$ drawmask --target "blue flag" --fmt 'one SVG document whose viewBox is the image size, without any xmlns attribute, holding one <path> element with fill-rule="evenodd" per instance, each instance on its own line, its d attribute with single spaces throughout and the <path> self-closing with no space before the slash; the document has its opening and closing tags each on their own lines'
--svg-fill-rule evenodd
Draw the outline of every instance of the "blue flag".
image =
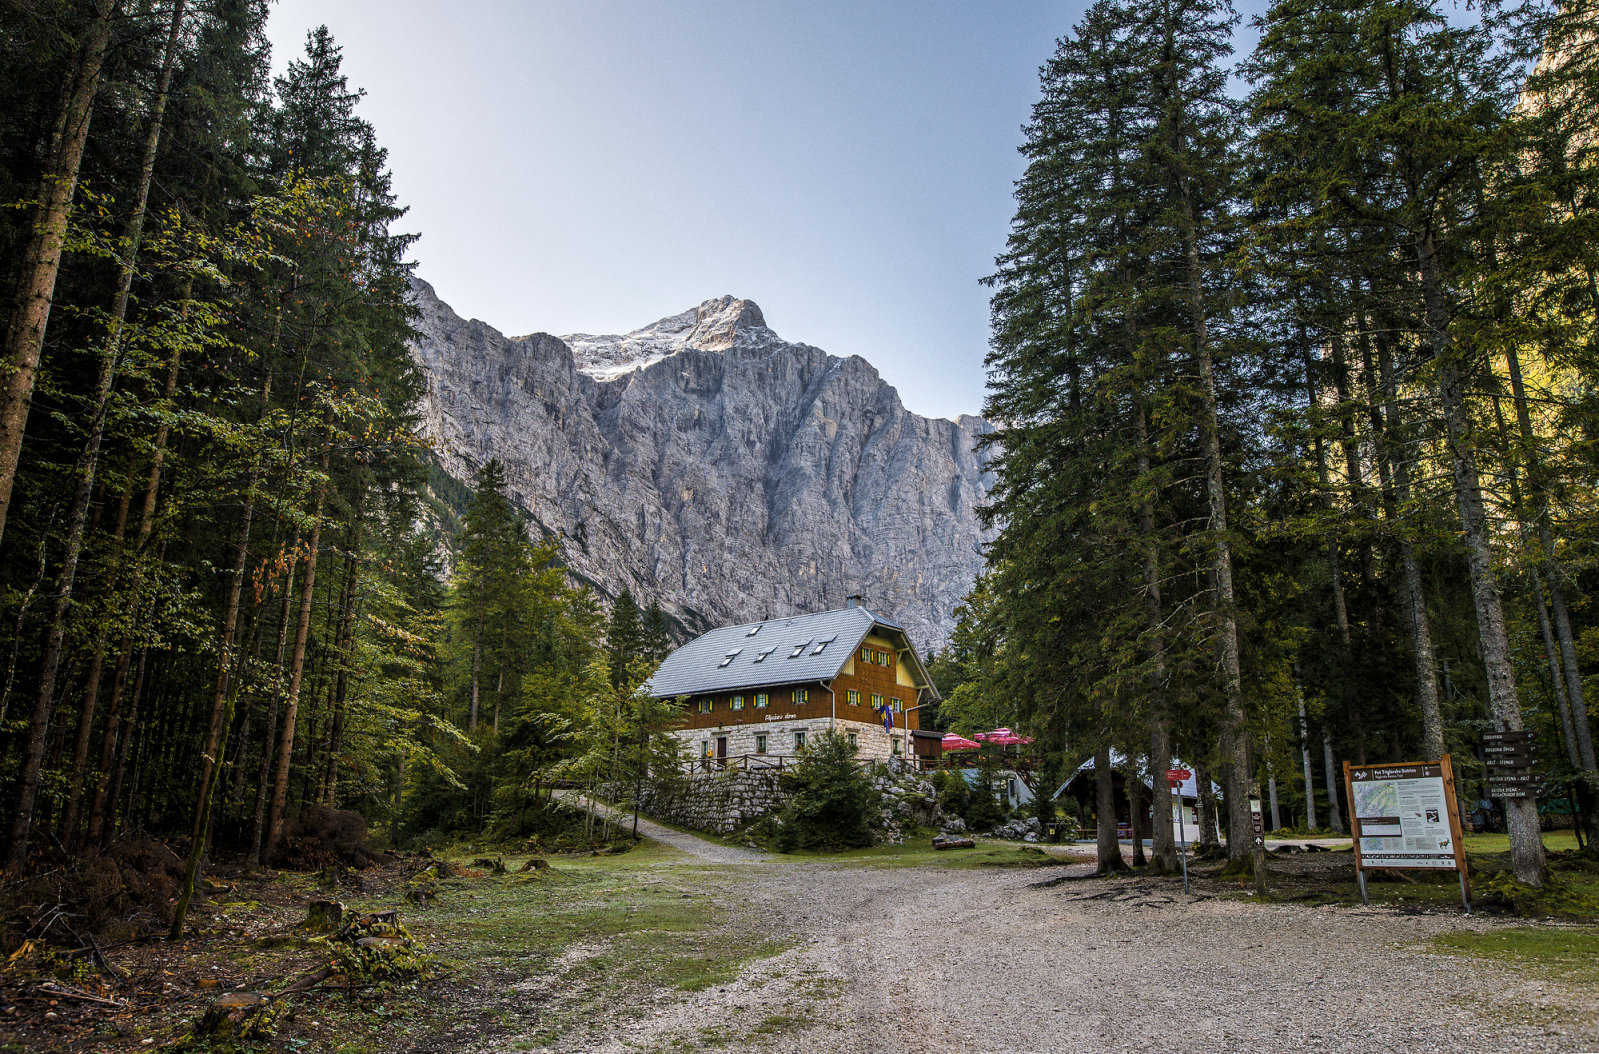
<svg viewBox="0 0 1599 1054">
<path fill-rule="evenodd" d="M 885 704 L 882 710 L 885 731 L 891 731 L 894 727 L 894 721 L 893 712 L 891 706 Z"/>
</svg>

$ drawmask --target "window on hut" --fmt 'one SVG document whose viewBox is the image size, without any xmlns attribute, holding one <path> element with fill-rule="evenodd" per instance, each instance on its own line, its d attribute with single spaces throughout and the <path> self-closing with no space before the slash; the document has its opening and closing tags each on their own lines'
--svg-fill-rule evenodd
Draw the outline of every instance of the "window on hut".
<svg viewBox="0 0 1599 1054">
<path fill-rule="evenodd" d="M 764 708 L 768 706 L 768 693 L 755 693 L 754 698 L 754 706 L 757 708 Z"/>
<path fill-rule="evenodd" d="M 735 695 L 730 698 L 730 709 L 737 711 L 744 709 L 744 697 L 741 695 Z"/>
<path fill-rule="evenodd" d="M 767 735 L 758 735 L 755 737 L 756 743 L 756 754 L 767 754 Z"/>
</svg>

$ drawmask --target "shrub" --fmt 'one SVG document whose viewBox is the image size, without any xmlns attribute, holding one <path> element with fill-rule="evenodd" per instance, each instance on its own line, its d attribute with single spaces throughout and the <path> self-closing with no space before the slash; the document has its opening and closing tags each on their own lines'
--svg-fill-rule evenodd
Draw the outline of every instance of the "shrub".
<svg viewBox="0 0 1599 1054">
<path fill-rule="evenodd" d="M 873 840 L 869 824 L 877 796 L 868 777 L 855 766 L 856 748 L 843 736 L 829 730 L 812 738 L 791 777 L 792 797 L 781 813 L 781 824 L 776 833 L 777 848 L 785 853 L 800 849 L 836 850 L 869 846 Z"/>
<path fill-rule="evenodd" d="M 1005 821 L 1005 811 L 999 802 L 996 793 L 996 780 L 992 766 L 984 765 L 978 769 L 978 780 L 970 789 L 967 805 L 962 815 L 968 827 L 973 830 L 989 830 Z"/>
</svg>

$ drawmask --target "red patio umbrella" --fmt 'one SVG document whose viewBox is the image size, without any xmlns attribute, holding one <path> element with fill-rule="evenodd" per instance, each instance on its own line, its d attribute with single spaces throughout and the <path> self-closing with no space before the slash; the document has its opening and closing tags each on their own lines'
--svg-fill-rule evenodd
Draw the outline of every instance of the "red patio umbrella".
<svg viewBox="0 0 1599 1054">
<path fill-rule="evenodd" d="M 942 750 L 946 752 L 950 751 L 971 750 L 980 749 L 980 744 L 953 733 L 945 733 L 942 738 Z"/>
<path fill-rule="evenodd" d="M 1020 735 L 1005 726 L 988 733 L 976 733 L 975 739 L 992 744 L 1005 745 L 1029 744 L 1033 742 L 1033 738 Z"/>
</svg>

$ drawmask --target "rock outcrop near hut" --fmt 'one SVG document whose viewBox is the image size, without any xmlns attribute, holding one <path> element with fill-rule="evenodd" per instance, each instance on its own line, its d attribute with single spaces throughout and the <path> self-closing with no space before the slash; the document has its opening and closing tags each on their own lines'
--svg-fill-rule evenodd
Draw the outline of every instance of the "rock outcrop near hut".
<svg viewBox="0 0 1599 1054">
<path fill-rule="evenodd" d="M 655 597 L 685 630 L 842 606 L 850 593 L 862 593 L 874 611 L 902 622 L 922 649 L 941 647 L 953 625 L 953 612 L 980 569 L 985 535 L 976 513 L 989 481 L 975 441 L 989 426 L 982 418 L 930 419 L 909 412 L 869 362 L 780 339 L 753 302 L 723 296 L 624 336 L 506 336 L 479 320 L 463 320 L 419 279 L 412 284 L 420 315 L 413 353 L 427 375 L 422 424 L 448 473 L 466 481 L 490 457 L 504 463 L 510 493 L 563 548 L 563 558 L 575 574 L 613 596 L 627 586 L 642 600 Z"/>
</svg>

